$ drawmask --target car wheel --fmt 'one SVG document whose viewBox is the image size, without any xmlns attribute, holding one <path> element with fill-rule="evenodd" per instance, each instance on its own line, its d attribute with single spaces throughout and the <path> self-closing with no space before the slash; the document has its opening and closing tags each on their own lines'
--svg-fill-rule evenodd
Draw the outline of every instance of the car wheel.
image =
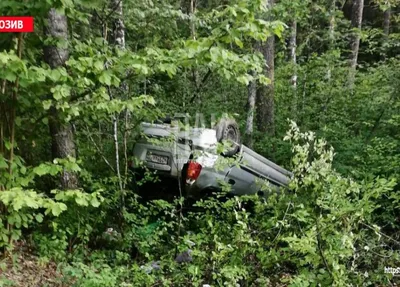
<svg viewBox="0 0 400 287">
<path fill-rule="evenodd" d="M 219 143 L 225 141 L 230 142 L 231 146 L 227 151 L 223 152 L 224 157 L 225 156 L 233 156 L 239 151 L 241 142 L 240 132 L 239 127 L 235 120 L 226 118 L 222 118 L 215 127 L 217 139 Z"/>
</svg>

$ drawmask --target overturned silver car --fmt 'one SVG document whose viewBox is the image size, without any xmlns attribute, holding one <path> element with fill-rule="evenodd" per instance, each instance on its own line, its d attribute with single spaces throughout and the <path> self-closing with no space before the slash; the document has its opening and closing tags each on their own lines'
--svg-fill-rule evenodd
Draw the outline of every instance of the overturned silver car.
<svg viewBox="0 0 400 287">
<path fill-rule="evenodd" d="M 177 122 L 169 121 L 158 123 L 141 123 L 142 136 L 136 143 L 133 150 L 133 154 L 136 159 L 133 169 L 139 175 L 145 169 L 155 171 L 160 178 L 163 187 L 163 181 L 175 182 L 176 186 L 180 186 L 186 197 L 198 199 L 213 192 L 227 188 L 232 195 L 248 195 L 257 194 L 262 196 L 267 194 L 271 189 L 276 190 L 282 187 L 287 187 L 292 173 L 267 159 L 240 143 L 239 127 L 233 119 L 221 119 L 214 129 L 200 128 L 183 128 Z M 153 191 L 147 188 L 140 193 L 145 197 Z"/>
</svg>

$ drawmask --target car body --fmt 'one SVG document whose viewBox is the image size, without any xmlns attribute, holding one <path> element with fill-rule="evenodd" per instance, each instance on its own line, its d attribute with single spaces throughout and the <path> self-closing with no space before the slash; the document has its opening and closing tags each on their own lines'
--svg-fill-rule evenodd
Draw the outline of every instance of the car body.
<svg viewBox="0 0 400 287">
<path fill-rule="evenodd" d="M 134 167 L 137 171 L 141 167 L 156 172 L 162 182 L 166 180 L 172 180 L 179 184 L 186 197 L 195 198 L 200 198 L 212 191 L 217 191 L 227 188 L 232 195 L 248 195 L 255 194 L 264 195 L 271 189 L 275 190 L 287 186 L 292 175 L 290 172 L 263 157 L 244 145 L 239 144 L 234 155 L 227 156 L 218 151 L 222 143 L 218 141 L 216 129 L 198 128 L 181 129 L 178 124 L 163 124 L 141 123 L 142 136 L 135 144 L 133 154 L 138 161 Z"/>
</svg>

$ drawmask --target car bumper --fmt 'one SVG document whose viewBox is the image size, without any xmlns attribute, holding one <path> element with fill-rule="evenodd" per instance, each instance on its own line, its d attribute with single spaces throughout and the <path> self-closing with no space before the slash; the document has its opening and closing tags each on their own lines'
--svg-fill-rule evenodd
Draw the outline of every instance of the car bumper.
<svg viewBox="0 0 400 287">
<path fill-rule="evenodd" d="M 218 192 L 222 190 L 221 182 L 224 182 L 225 178 L 225 172 L 218 173 L 214 170 L 203 169 L 200 175 L 197 180 L 192 183 L 185 183 L 185 193 L 188 198 L 198 199 L 203 198 L 213 192 Z"/>
</svg>

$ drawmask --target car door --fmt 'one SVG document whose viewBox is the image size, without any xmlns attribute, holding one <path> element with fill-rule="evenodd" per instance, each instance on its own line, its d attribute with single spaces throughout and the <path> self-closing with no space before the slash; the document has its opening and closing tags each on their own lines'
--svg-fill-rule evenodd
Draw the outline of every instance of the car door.
<svg viewBox="0 0 400 287">
<path fill-rule="evenodd" d="M 227 182 L 231 187 L 231 192 L 236 195 L 249 195 L 256 194 L 261 188 L 258 178 L 256 176 L 240 166 L 234 165 L 228 172 L 225 178 L 225 182 Z"/>
</svg>

